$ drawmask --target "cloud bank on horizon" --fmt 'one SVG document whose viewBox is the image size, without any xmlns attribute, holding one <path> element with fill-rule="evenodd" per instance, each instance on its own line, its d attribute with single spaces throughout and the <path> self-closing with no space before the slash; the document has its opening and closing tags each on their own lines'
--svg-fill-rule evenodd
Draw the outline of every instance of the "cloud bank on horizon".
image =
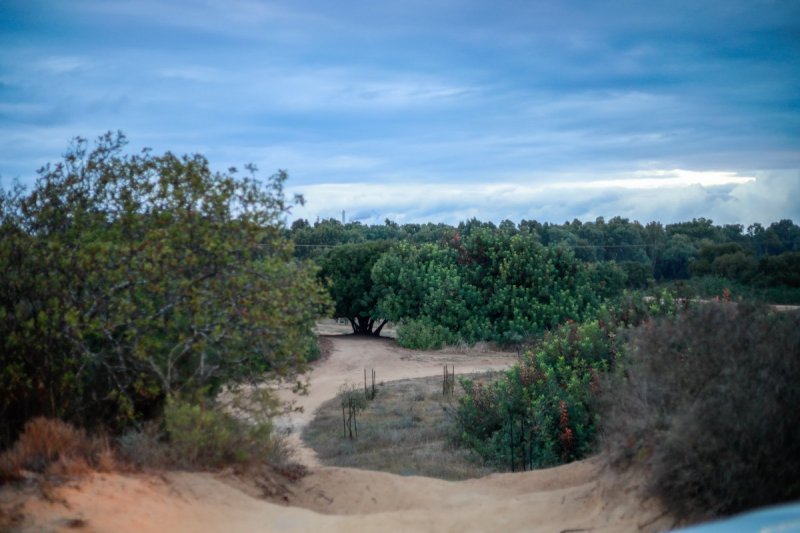
<svg viewBox="0 0 800 533">
<path fill-rule="evenodd" d="M 72 0 L 7 0 L 0 5 L 0 178 L 31 183 L 37 167 L 57 159 L 73 136 L 93 138 L 108 130 L 124 130 L 133 148 L 203 153 L 218 170 L 254 161 L 262 170 L 288 169 L 291 191 L 303 193 L 308 203 L 293 214 L 307 218 L 347 216 L 348 220 L 455 223 L 466 218 L 553 221 L 615 216 L 669 222 L 703 216 L 721 223 L 771 222 L 783 218 L 800 219 L 800 3 L 793 0 L 626 1 L 408 0 L 403 2 L 251 0 Z"/>
</svg>

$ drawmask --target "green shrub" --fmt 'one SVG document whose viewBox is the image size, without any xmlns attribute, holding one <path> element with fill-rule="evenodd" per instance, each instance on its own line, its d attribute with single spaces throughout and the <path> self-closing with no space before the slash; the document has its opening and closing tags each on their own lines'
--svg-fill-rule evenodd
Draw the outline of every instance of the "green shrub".
<svg viewBox="0 0 800 533">
<path fill-rule="evenodd" d="M 524 354 L 520 362 L 506 372 L 505 377 L 490 385 L 461 380 L 465 395 L 460 399 L 457 414 L 460 441 L 475 450 L 488 462 L 500 468 L 547 467 L 583 458 L 594 449 L 599 403 L 600 377 L 616 366 L 621 348 L 617 335 L 629 326 L 638 324 L 651 314 L 674 314 L 679 302 L 667 291 L 657 297 L 645 302 L 642 298 L 625 294 L 611 307 L 601 307 L 596 319 L 581 324 L 569 322 L 548 333 L 534 349 Z"/>
<path fill-rule="evenodd" d="M 256 391 L 250 395 L 232 391 L 225 394 L 231 401 L 223 405 L 204 400 L 201 392 L 190 398 L 170 397 L 166 403 L 161 427 L 154 423 L 145 423 L 140 430 L 126 432 L 119 440 L 121 452 L 130 461 L 138 466 L 151 467 L 201 469 L 266 462 L 273 464 L 284 464 L 288 456 L 288 449 L 284 441 L 274 432 L 270 418 L 274 413 L 275 399 L 268 395 Z"/>
<path fill-rule="evenodd" d="M 462 431 L 461 440 L 477 451 L 489 462 L 501 467 L 511 467 L 512 459 L 517 468 L 527 463 L 534 467 L 552 466 L 584 457 L 593 447 L 595 428 L 594 398 L 598 391 L 598 375 L 613 365 L 616 354 L 608 328 L 597 320 L 582 324 L 567 324 L 548 334 L 537 349 L 524 355 L 522 361 L 507 372 L 505 378 L 489 386 L 467 380 L 461 381 L 466 394 L 461 399 L 458 412 L 458 420 Z"/>
<path fill-rule="evenodd" d="M 119 432 L 161 411 L 166 396 L 201 386 L 212 394 L 228 384 L 261 380 L 268 371 L 288 376 L 304 366 L 307 343 L 312 342 L 315 317 L 324 314 L 328 299 L 316 277 L 317 267 L 296 261 L 282 230 L 290 204 L 283 191 L 286 174 L 281 171 L 263 183 L 251 176 L 212 172 L 208 161 L 200 155 L 178 157 L 170 153 L 126 155 L 124 136 L 106 134 L 92 151 L 84 140 L 77 140 L 59 164 L 43 166 L 31 189 L 0 190 L 0 394 L 0 450 L 14 441 L 27 420 L 42 416 Z"/>
<path fill-rule="evenodd" d="M 625 367 L 607 385 L 607 411 L 603 426 L 605 449 L 614 466 L 640 465 L 649 470 L 648 486 L 678 517 L 690 520 L 735 513 L 754 507 L 800 498 L 800 351 L 800 315 L 771 312 L 751 305 L 724 303 L 699 305 L 679 315 L 647 322 L 631 334 Z"/>
<path fill-rule="evenodd" d="M 400 346 L 411 349 L 425 350 L 428 349 L 438 349 L 445 345 L 454 344 L 458 341 L 458 336 L 446 328 L 433 322 L 429 319 L 424 317 L 417 319 L 411 319 L 400 323 L 397 329 L 397 342 Z"/>
</svg>

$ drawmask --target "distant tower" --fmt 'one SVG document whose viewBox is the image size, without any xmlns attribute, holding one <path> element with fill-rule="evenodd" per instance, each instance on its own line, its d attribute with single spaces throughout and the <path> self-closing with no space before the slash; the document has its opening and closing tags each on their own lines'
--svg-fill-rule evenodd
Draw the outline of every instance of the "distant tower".
<svg viewBox="0 0 800 533">
<path fill-rule="evenodd" d="M 345 225 L 345 210 L 343 210 L 342 213 L 342 225 Z"/>
</svg>

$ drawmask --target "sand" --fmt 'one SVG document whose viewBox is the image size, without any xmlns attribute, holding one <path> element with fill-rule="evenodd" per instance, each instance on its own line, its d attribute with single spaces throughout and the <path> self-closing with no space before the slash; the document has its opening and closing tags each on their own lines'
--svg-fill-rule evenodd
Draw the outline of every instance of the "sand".
<svg viewBox="0 0 800 533">
<path fill-rule="evenodd" d="M 333 397 L 344 380 L 363 384 L 363 368 L 375 369 L 379 381 L 439 375 L 443 364 L 455 365 L 457 374 L 507 367 L 515 358 L 515 354 L 492 352 L 468 354 L 452 352 L 414 352 L 400 349 L 390 340 L 349 337 L 332 337 L 332 353 L 312 368 L 310 393 L 297 399 L 304 411 L 281 420 L 285 428 L 291 427 L 300 450 L 299 459 L 310 467 L 311 473 L 289 487 L 289 493 L 271 501 L 260 496 L 253 486 L 244 486 L 233 473 L 200 473 L 170 472 L 160 476 L 140 474 L 94 474 L 52 489 L 50 498 L 28 497 L 20 511 L 27 517 L 17 528 L 21 531 L 69 531 L 128 532 L 173 531 L 209 532 L 270 531 L 612 531 L 662 531 L 672 524 L 653 501 L 642 499 L 635 477 L 618 478 L 605 469 L 597 458 L 550 469 L 516 474 L 497 474 L 475 480 L 453 482 L 421 477 L 406 477 L 377 472 L 319 466 L 316 456 L 295 437 L 320 404 Z M 280 392 L 288 398 L 288 390 Z"/>
</svg>

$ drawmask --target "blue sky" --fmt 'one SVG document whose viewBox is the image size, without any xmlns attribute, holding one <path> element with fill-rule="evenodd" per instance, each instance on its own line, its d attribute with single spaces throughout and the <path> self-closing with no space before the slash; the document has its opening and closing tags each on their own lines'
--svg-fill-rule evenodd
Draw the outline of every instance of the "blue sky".
<svg viewBox="0 0 800 533">
<path fill-rule="evenodd" d="M 768 223 L 785 217 L 800 221 L 800 5 L 796 0 L 659 1 L 407 0 L 392 2 L 356 1 L 177 0 L 3 0 L 0 4 L 0 176 L 7 187 L 14 178 L 29 184 L 41 164 L 58 160 L 73 136 L 94 138 L 111 129 L 126 132 L 132 152 L 146 146 L 158 152 L 203 153 L 218 170 L 255 162 L 266 176 L 279 168 L 289 170 L 291 192 L 304 193 L 307 203 L 294 214 L 311 219 L 332 216 L 377 223 L 389 217 L 400 222 L 523 219 L 558 222 L 619 215 L 638 220 L 669 222 L 703 216 L 721 223 Z"/>
</svg>

